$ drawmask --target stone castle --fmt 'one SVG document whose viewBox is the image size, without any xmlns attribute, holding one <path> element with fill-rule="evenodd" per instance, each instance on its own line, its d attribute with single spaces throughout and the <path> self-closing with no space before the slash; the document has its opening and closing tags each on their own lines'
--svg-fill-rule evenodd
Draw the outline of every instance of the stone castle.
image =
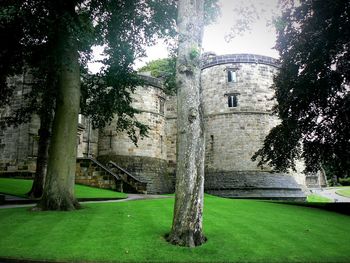
<svg viewBox="0 0 350 263">
<path fill-rule="evenodd" d="M 303 191 L 309 180 L 300 172 L 284 174 L 275 172 L 269 167 L 260 168 L 251 159 L 252 155 L 261 147 L 264 139 L 272 127 L 278 124 L 279 120 L 271 111 L 274 104 L 272 85 L 274 76 L 278 71 L 278 64 L 275 59 L 264 56 L 248 54 L 221 55 L 208 55 L 203 63 L 201 79 L 204 109 L 206 145 L 205 174 L 205 192 L 227 197 L 281 199 L 305 199 Z M 116 122 L 112 122 L 110 126 L 97 130 L 92 129 L 89 120 L 80 115 L 77 141 L 78 160 L 77 165 L 77 182 L 90 184 L 98 173 L 88 162 L 97 159 L 99 164 L 106 165 L 111 161 L 123 171 L 144 184 L 148 193 L 169 193 L 174 191 L 176 156 L 176 135 L 177 129 L 176 96 L 165 95 L 161 80 L 144 75 L 147 85 L 137 88 L 133 96 L 133 106 L 141 112 L 136 118 L 150 127 L 148 136 L 139 141 L 137 148 L 125 134 L 116 132 Z M 38 118 L 34 116 L 31 122 L 19 126 L 0 131 L 0 170 L 3 174 L 16 172 L 29 173 L 34 171 L 37 145 Z M 11 83 L 17 87 L 17 98 L 23 96 L 26 91 L 25 76 L 15 79 Z M 16 99 L 13 107 L 19 107 L 20 99 Z M 111 183 L 104 175 L 101 180 Z M 318 178 L 313 178 L 315 184 L 319 184 Z"/>
</svg>

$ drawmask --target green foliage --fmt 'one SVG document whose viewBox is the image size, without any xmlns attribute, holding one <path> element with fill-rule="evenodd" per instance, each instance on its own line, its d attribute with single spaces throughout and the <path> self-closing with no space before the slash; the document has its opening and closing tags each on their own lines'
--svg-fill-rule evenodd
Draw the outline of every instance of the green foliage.
<svg viewBox="0 0 350 263">
<path fill-rule="evenodd" d="M 130 94 L 140 81 L 132 67 L 136 58 L 143 56 L 145 46 L 154 44 L 156 39 L 162 37 L 172 39 L 175 35 L 176 1 L 143 1 L 139 0 L 131 1 L 49 1 L 41 0 L 17 1 L 2 1 L 0 16 L 0 31 L 2 39 L 8 39 L 1 43 L 0 59 L 7 62 L 0 65 L 0 100 L 3 104 L 8 103 L 13 91 L 13 87 L 9 87 L 6 82 L 7 77 L 21 72 L 26 64 L 26 69 L 30 68 L 35 81 L 28 83 L 32 88 L 31 93 L 26 96 L 25 107 L 18 110 L 6 121 L 9 125 L 28 121 L 32 113 L 51 112 L 54 108 L 57 89 L 56 85 L 60 75 L 58 64 L 65 59 L 60 57 L 59 36 L 70 35 L 63 48 L 77 48 L 83 80 L 81 106 L 83 114 L 90 115 L 96 128 L 109 124 L 115 113 L 118 117 L 119 130 L 126 130 L 132 139 L 136 143 L 139 134 L 145 135 L 147 127 L 135 119 L 135 110 L 130 105 Z M 88 74 L 87 63 L 91 58 L 91 48 L 95 45 L 104 45 L 106 58 L 100 61 L 104 66 L 101 72 L 95 75 Z"/>
<path fill-rule="evenodd" d="M 22 197 L 26 197 L 26 193 L 28 193 L 31 188 L 33 181 L 31 180 L 16 179 L 8 178 L 0 178 L 0 193 L 4 193 L 8 194 Z M 82 185 L 77 185 L 76 183 L 75 188 L 75 193 L 77 198 L 124 198 L 128 196 L 124 193 L 117 192 L 105 189 L 101 189 Z"/>
<path fill-rule="evenodd" d="M 192 47 L 192 48 L 189 55 L 191 60 L 198 60 L 200 55 L 200 50 L 196 47 Z"/>
<path fill-rule="evenodd" d="M 160 0 L 152 1 L 97 1 L 89 2 L 78 0 L 65 3 L 41 0 L 25 1 L 13 1 L 5 0 L 1 2 L 0 19 L 0 37 L 8 41 L 1 41 L 0 48 L 0 60 L 8 62 L 0 64 L 0 101 L 2 105 L 8 104 L 13 92 L 13 87 L 9 87 L 5 81 L 8 76 L 22 73 L 23 69 L 34 76 L 33 82 L 27 84 L 32 87 L 31 93 L 26 96 L 22 108 L 15 111 L 6 121 L 7 125 L 19 124 L 28 121 L 33 113 L 46 114 L 54 109 L 56 94 L 56 84 L 58 77 L 56 70 L 60 52 L 56 49 L 57 33 L 67 30 L 72 36 L 72 41 L 76 43 L 79 51 L 82 74 L 82 95 L 81 103 L 82 113 L 90 116 L 95 127 L 101 127 L 110 123 L 115 113 L 118 117 L 118 130 L 127 130 L 135 144 L 139 134 L 146 135 L 147 127 L 135 119 L 136 110 L 130 106 L 131 99 L 130 94 L 136 86 L 141 83 L 132 67 L 135 59 L 145 54 L 144 47 L 154 44 L 157 38 L 165 38 L 168 42 L 174 38 L 176 34 L 177 1 L 165 1 Z M 95 45 L 101 45 L 105 47 L 104 54 L 108 57 L 100 61 L 105 65 L 102 71 L 94 75 L 88 74 L 87 63 L 91 58 L 91 47 Z M 219 12 L 218 0 L 206 0 L 206 14 L 208 23 L 214 21 Z M 171 71 L 170 75 L 165 78 L 165 86 L 170 93 L 175 91 L 175 73 Z M 169 62 L 169 68 L 175 68 L 175 60 Z"/>
<path fill-rule="evenodd" d="M 13 93 L 13 89 L 7 85 L 6 81 L 6 77 L 9 75 L 17 74 L 21 72 L 23 66 L 23 62 L 22 49 L 20 44 L 20 40 L 23 35 L 22 28 L 23 20 L 21 19 L 21 15 L 19 11 L 19 3 L 12 1 L 7 1 L 3 0 L 1 3 L 0 14 L 0 36 L 3 41 L 0 41 L 0 62 L 0 101 L 2 105 L 8 104 Z"/>
<path fill-rule="evenodd" d="M 172 58 L 162 58 L 164 59 L 159 59 L 148 62 L 145 66 L 142 67 L 137 71 L 142 72 L 150 72 L 152 77 L 159 78 L 163 78 L 173 73 L 175 71 L 174 70 L 171 66 L 173 60 L 174 62 L 174 59 Z"/>
<path fill-rule="evenodd" d="M 346 178 L 339 178 L 339 183 L 343 186 L 350 186 L 350 177 Z"/>
<path fill-rule="evenodd" d="M 322 165 L 330 167 L 339 174 L 349 175 L 350 169 L 350 94 L 349 89 L 350 73 L 350 47 L 349 43 L 350 35 L 350 1 L 334 1 L 310 0 L 301 2 L 300 6 L 287 9 L 283 14 L 278 32 L 278 37 L 276 47 L 281 55 L 281 65 L 279 73 L 275 78 L 273 86 L 278 104 L 273 111 L 281 118 L 282 123 L 273 129 L 264 141 L 264 146 L 254 155 L 253 159 L 261 158 L 259 164 L 269 164 L 279 170 L 285 171 L 289 167 L 294 167 L 294 159 L 300 156 L 305 160 L 306 172 L 316 172 Z"/>
<path fill-rule="evenodd" d="M 277 203 L 248 200 L 236 200 L 205 196 L 204 224 L 208 242 L 201 246 L 193 249 L 170 245 L 163 239 L 171 223 L 174 199 L 148 200 L 114 203 L 84 204 L 82 209 L 71 213 L 49 212 L 29 212 L 27 208 L 7 209 L 0 209 L 0 225 L 3 226 L 0 232 L 0 257 L 12 257 L 10 258 L 55 261 L 101 262 L 243 262 L 348 262 L 350 255 L 348 247 L 350 240 L 350 221 L 348 216 L 318 209 Z"/>
<path fill-rule="evenodd" d="M 151 72 L 151 76 L 162 79 L 164 81 L 165 91 L 167 94 L 174 95 L 176 92 L 176 58 L 172 57 L 174 58 L 168 58 L 160 59 L 149 62 L 143 67 L 139 69 L 139 72 Z"/>
</svg>

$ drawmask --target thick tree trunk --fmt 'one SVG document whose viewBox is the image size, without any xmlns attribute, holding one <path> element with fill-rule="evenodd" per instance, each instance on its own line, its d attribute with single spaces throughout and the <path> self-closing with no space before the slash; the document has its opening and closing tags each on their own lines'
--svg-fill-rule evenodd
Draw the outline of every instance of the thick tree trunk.
<svg viewBox="0 0 350 263">
<path fill-rule="evenodd" d="M 38 134 L 39 135 L 38 150 L 36 165 L 36 171 L 32 187 L 30 191 L 26 194 L 33 199 L 41 198 L 45 181 L 47 169 L 48 155 L 48 151 L 50 142 L 50 138 L 51 128 L 53 116 L 52 112 L 46 110 L 45 113 L 41 114 L 40 121 L 40 128 Z"/>
<path fill-rule="evenodd" d="M 47 173 L 42 199 L 38 207 L 43 210 L 74 210 L 80 206 L 74 196 L 75 173 L 76 165 L 76 151 L 77 131 L 78 117 L 80 101 L 80 73 L 76 41 L 71 34 L 72 30 L 66 29 L 59 29 L 57 40 L 57 49 L 54 51 L 57 52 L 57 92 L 55 114 L 52 129 L 52 134 L 50 146 Z"/>
<path fill-rule="evenodd" d="M 206 241 L 205 237 L 202 230 L 202 220 L 204 189 L 204 154 L 205 146 L 203 126 L 203 115 L 201 98 L 200 77 L 200 56 L 203 28 L 203 4 L 204 0 L 199 1 L 187 0 L 180 0 L 178 3 L 178 21 L 179 41 L 177 67 L 177 83 L 178 87 L 177 96 L 178 100 L 177 117 L 177 158 L 176 181 L 176 191 L 174 213 L 172 229 L 167 239 L 170 243 L 179 245 L 192 247 L 200 245 Z"/>
</svg>

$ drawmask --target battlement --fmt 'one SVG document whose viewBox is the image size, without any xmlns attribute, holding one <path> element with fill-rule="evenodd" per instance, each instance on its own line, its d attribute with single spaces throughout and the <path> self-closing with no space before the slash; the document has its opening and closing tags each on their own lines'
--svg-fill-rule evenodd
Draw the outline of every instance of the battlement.
<svg viewBox="0 0 350 263">
<path fill-rule="evenodd" d="M 233 54 L 214 56 L 211 54 L 204 59 L 202 66 L 202 69 L 219 65 L 223 64 L 236 63 L 249 63 L 264 64 L 272 66 L 273 66 L 279 69 L 280 65 L 278 60 L 271 57 L 261 55 L 251 54 Z"/>
</svg>

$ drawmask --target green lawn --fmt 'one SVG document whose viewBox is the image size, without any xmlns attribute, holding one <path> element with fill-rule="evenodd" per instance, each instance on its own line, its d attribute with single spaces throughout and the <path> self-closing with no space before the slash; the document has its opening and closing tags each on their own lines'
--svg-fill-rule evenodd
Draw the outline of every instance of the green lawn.
<svg viewBox="0 0 350 263">
<path fill-rule="evenodd" d="M 336 191 L 336 193 L 342 196 L 349 197 L 350 197 L 350 187 L 344 187 L 341 189 Z"/>
<path fill-rule="evenodd" d="M 27 192 L 31 189 L 32 184 L 32 180 L 15 179 L 9 178 L 0 178 L 0 193 L 4 193 L 19 196 L 24 197 Z M 75 193 L 77 198 L 125 198 L 127 195 L 123 193 L 113 191 L 104 189 L 100 189 L 92 187 L 81 185 L 75 185 Z"/>
<path fill-rule="evenodd" d="M 289 205 L 278 203 L 249 200 L 237 200 L 206 196 L 204 212 L 204 230 L 209 242 L 199 247 L 191 249 L 169 245 L 162 237 L 170 230 L 174 199 L 144 200 L 114 203 L 85 204 L 83 209 L 72 212 L 31 212 L 24 208 L 0 209 L 0 257 L 21 258 L 63 261 L 140 262 L 148 261 L 155 262 L 350 262 L 350 216 L 308 207 Z"/>
<path fill-rule="evenodd" d="M 321 203 L 326 203 L 333 202 L 333 200 L 326 197 L 321 196 L 316 194 L 312 194 L 307 196 L 307 202 L 314 203 L 312 202 Z"/>
</svg>

